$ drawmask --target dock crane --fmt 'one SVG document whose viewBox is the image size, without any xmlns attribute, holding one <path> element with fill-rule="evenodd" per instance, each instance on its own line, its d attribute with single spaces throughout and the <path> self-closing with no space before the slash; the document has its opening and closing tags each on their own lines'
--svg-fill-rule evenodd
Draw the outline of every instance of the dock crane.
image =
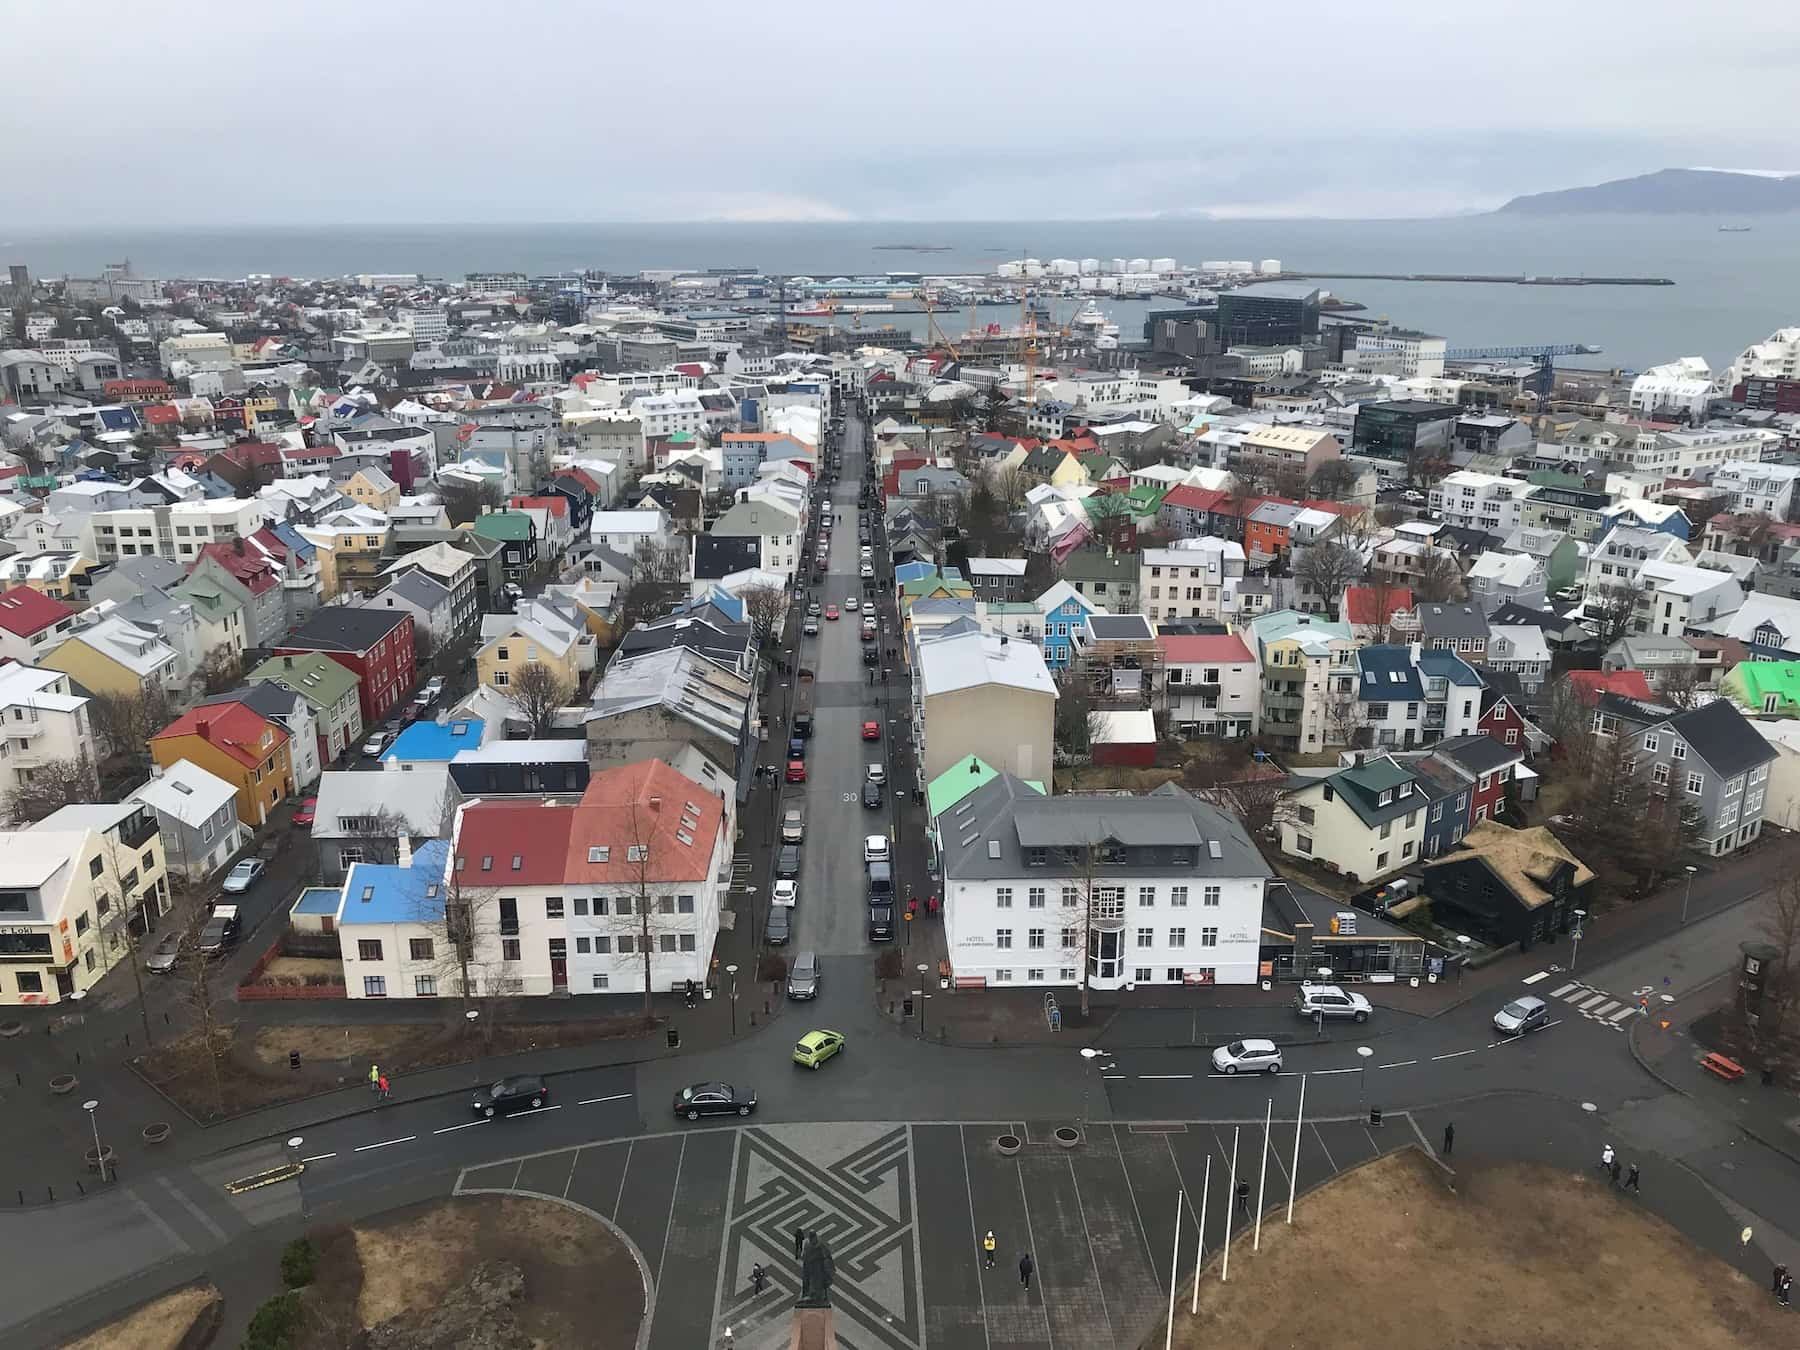
<svg viewBox="0 0 1800 1350">
<path fill-rule="evenodd" d="M 1548 398 L 1554 389 L 1553 359 L 1558 356 L 1599 354 L 1603 349 L 1585 343 L 1563 343 L 1559 344 L 1532 344 L 1485 348 L 1452 348 L 1445 352 L 1445 361 L 1458 362 L 1528 358 L 1535 360 L 1536 367 L 1526 387 L 1541 400 Z"/>
<path fill-rule="evenodd" d="M 922 294 L 928 329 L 928 340 L 934 340 L 948 352 L 952 360 L 960 363 L 962 359 L 959 351 L 935 321 L 935 301 L 932 293 L 928 289 Z"/>
</svg>

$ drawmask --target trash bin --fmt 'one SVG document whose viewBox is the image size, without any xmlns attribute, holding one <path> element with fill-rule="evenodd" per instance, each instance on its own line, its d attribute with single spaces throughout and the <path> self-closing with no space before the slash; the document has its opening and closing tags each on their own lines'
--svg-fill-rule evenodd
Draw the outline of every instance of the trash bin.
<svg viewBox="0 0 1800 1350">
<path fill-rule="evenodd" d="M 668 1047 L 672 1049 L 677 1049 L 680 1045 L 680 1034 L 678 1028 L 671 1024 L 667 1029 L 666 1034 Z"/>
<path fill-rule="evenodd" d="M 909 996 L 902 999 L 902 1012 L 903 1018 L 909 1019 L 914 1016 L 914 999 Z"/>
<path fill-rule="evenodd" d="M 1373 1127 L 1380 1126 L 1382 1122 L 1382 1112 L 1380 1107 L 1371 1107 L 1369 1110 L 1369 1125 Z"/>
</svg>

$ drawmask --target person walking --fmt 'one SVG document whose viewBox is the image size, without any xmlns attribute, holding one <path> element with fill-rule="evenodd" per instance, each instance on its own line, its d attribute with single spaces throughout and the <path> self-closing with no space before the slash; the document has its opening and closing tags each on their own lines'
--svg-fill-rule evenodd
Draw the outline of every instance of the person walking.
<svg viewBox="0 0 1800 1350">
<path fill-rule="evenodd" d="M 1771 1284 L 1771 1293 L 1779 1293 L 1782 1280 L 1789 1273 L 1786 1264 L 1777 1264 L 1773 1269 Z"/>
<path fill-rule="evenodd" d="M 1781 1306 L 1786 1307 L 1791 1306 L 1791 1296 L 1792 1278 L 1790 1274 L 1783 1273 L 1777 1293 L 1778 1300 Z"/>
<path fill-rule="evenodd" d="M 1019 1264 L 1019 1274 L 1021 1283 L 1024 1289 L 1029 1293 L 1034 1267 L 1030 1253 L 1026 1251 L 1021 1257 Z"/>
<path fill-rule="evenodd" d="M 368 1080 L 370 1088 L 372 1094 L 378 1094 L 380 1090 L 381 1075 L 378 1065 L 372 1063 L 369 1071 Z"/>
<path fill-rule="evenodd" d="M 803 1228 L 797 1226 L 794 1236 L 794 1254 L 796 1261 L 801 1257 L 804 1243 L 805 1233 Z"/>
<path fill-rule="evenodd" d="M 1446 1158 L 1452 1155 L 1455 1137 L 1455 1128 L 1453 1122 L 1446 1123 L 1443 1133 L 1443 1140 L 1442 1153 Z"/>
<path fill-rule="evenodd" d="M 1237 1183 L 1236 1194 L 1236 1203 L 1241 1217 L 1247 1221 L 1249 1217 L 1248 1202 L 1250 1191 L 1248 1180 L 1242 1180 Z"/>
<path fill-rule="evenodd" d="M 1629 1168 L 1625 1183 L 1626 1187 L 1637 1193 L 1641 1193 L 1639 1165 L 1634 1163 Z"/>
<path fill-rule="evenodd" d="M 382 1101 L 388 1100 L 390 1096 L 390 1085 L 388 1077 L 384 1074 L 379 1076 L 378 1084 L 379 1096 Z"/>
<path fill-rule="evenodd" d="M 753 1294 L 760 1295 L 763 1291 L 766 1281 L 765 1271 L 760 1263 L 753 1263 L 751 1274 L 751 1285 Z"/>
<path fill-rule="evenodd" d="M 1603 1171 L 1611 1171 L 1615 1158 L 1614 1148 L 1608 1143 L 1603 1148 L 1600 1161 L 1600 1166 Z"/>
<path fill-rule="evenodd" d="M 983 1258 L 984 1268 L 993 1268 L 995 1264 L 997 1243 L 993 1230 L 987 1230 L 982 1240 Z"/>
</svg>

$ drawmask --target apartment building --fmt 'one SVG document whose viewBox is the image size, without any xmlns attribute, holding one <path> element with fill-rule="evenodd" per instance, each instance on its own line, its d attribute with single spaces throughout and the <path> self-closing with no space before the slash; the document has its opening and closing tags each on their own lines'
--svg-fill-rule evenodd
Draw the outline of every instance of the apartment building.
<svg viewBox="0 0 1800 1350">
<path fill-rule="evenodd" d="M 1282 610 L 1258 617 L 1249 623 L 1247 642 L 1256 656 L 1260 680 L 1257 733 L 1277 740 L 1286 747 L 1310 753 L 1347 741 L 1350 726 L 1341 715 L 1333 716 L 1353 690 L 1355 640 L 1348 625 L 1292 610 Z"/>
<path fill-rule="evenodd" d="M 14 586 L 0 593 L 0 658 L 29 664 L 53 649 L 77 628 L 77 611 L 59 599 L 29 586 Z"/>
<path fill-rule="evenodd" d="M 129 557 L 157 556 L 190 565 L 210 544 L 245 539 L 264 525 L 268 514 L 261 500 L 222 498 L 97 512 L 91 517 L 96 561 L 106 563 Z"/>
<path fill-rule="evenodd" d="M 67 673 L 10 661 L 0 667 L 0 802 L 14 791 L 29 784 L 37 773 L 51 765 L 73 765 L 85 759 L 96 763 L 101 757 L 85 694 L 76 693 Z"/>
<path fill-rule="evenodd" d="M 1208 537 L 1190 541 L 1192 547 L 1143 549 L 1139 557 L 1139 610 L 1153 622 L 1160 623 L 1184 619 L 1220 620 L 1228 614 L 1237 617 L 1231 594 L 1246 574 L 1246 556 L 1241 543 Z"/>
<path fill-rule="evenodd" d="M 1212 737 L 1235 739 L 1253 734 L 1259 705 L 1259 677 L 1255 657 L 1238 634 L 1202 635 L 1161 633 L 1155 638 L 1164 655 L 1163 702 L 1171 728 L 1183 738 Z"/>
<path fill-rule="evenodd" d="M 1730 509 L 1733 513 L 1767 515 L 1777 521 L 1787 521 L 1793 518 L 1795 485 L 1800 479 L 1800 468 L 1792 465 L 1731 460 L 1720 464 L 1711 476 L 1710 485 L 1715 494 L 1729 494 L 1731 501 Z"/>
<path fill-rule="evenodd" d="M 1537 489 L 1524 480 L 1461 470 L 1447 475 L 1431 489 L 1428 498 L 1430 507 L 1444 523 L 1482 530 L 1489 533 L 1510 534 L 1521 525 L 1524 501 Z"/>
<path fill-rule="evenodd" d="M 329 605 L 317 611 L 307 623 L 276 647 L 275 657 L 322 654 L 352 672 L 358 679 L 357 692 L 363 725 L 376 726 L 412 692 L 416 681 L 416 647 L 410 613 Z"/>
</svg>

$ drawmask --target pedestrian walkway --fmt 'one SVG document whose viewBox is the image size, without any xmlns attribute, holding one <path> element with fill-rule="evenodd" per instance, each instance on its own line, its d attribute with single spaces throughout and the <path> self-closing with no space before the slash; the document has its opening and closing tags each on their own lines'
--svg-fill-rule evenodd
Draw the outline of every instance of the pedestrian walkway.
<svg viewBox="0 0 1800 1350">
<path fill-rule="evenodd" d="M 1587 1019 L 1614 1030 L 1624 1031 L 1629 1020 L 1642 1014 L 1641 997 L 1620 998 L 1602 989 L 1577 981 L 1568 980 L 1541 996 L 1564 1001 L 1571 1009 Z M 1523 981 L 1528 985 L 1550 976 L 1545 972 Z"/>
</svg>

